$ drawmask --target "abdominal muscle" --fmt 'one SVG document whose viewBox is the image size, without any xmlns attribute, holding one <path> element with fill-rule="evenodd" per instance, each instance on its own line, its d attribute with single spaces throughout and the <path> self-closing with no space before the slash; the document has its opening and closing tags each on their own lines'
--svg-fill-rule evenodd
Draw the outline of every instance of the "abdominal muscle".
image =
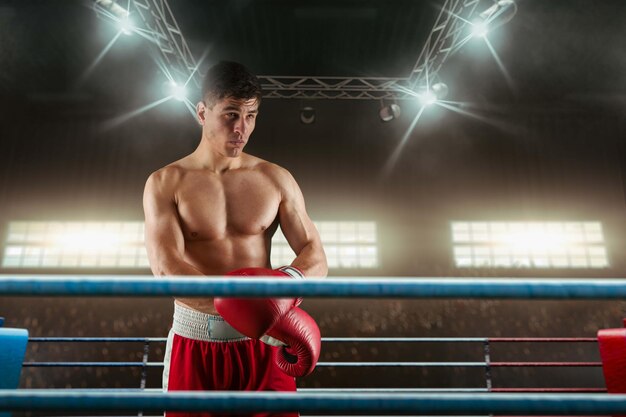
<svg viewBox="0 0 626 417">
<path fill-rule="evenodd" d="M 222 239 L 210 241 L 197 241 L 185 240 L 185 261 L 192 265 L 204 274 L 209 276 L 222 275 L 237 269 L 251 267 L 271 268 L 269 248 L 271 237 L 264 234 L 250 235 L 238 237 L 229 237 Z M 218 314 L 214 306 L 213 297 L 199 297 L 189 298 L 177 297 L 175 303 L 208 314 Z"/>
</svg>

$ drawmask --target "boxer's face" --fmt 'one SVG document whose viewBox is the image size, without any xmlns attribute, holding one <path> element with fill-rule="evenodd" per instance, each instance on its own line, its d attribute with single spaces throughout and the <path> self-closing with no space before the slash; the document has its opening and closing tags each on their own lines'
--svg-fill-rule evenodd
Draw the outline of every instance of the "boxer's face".
<svg viewBox="0 0 626 417">
<path fill-rule="evenodd" d="M 255 127 L 259 104 L 257 99 L 240 99 L 229 97 L 217 101 L 211 109 L 202 102 L 198 104 L 198 119 L 203 128 L 203 135 L 217 152 L 225 156 L 236 157 L 240 155 Z"/>
</svg>

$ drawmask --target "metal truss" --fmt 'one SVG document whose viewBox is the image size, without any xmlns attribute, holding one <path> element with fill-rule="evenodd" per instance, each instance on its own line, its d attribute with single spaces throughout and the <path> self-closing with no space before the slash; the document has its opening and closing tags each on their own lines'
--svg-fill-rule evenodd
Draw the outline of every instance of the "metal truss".
<svg viewBox="0 0 626 417">
<path fill-rule="evenodd" d="M 383 99 L 410 98 L 408 78 L 370 78 L 338 77 L 315 77 L 279 76 L 259 76 L 264 93 L 264 97 L 271 98 L 326 99 L 371 99 L 375 100 Z"/>
<path fill-rule="evenodd" d="M 419 88 L 430 83 L 430 80 L 435 78 L 444 63 L 452 52 L 456 51 L 460 45 L 459 39 L 466 29 L 480 0 L 446 0 L 418 58 L 410 75 L 410 79 L 411 89 L 415 91 Z"/>
<path fill-rule="evenodd" d="M 265 93 L 264 97 L 273 98 L 341 99 L 391 99 L 398 100 L 415 98 L 415 93 L 422 89 L 426 89 L 432 79 L 436 79 L 437 75 L 447 58 L 463 43 L 461 37 L 466 30 L 468 23 L 471 19 L 480 0 L 445 0 L 440 12 L 420 54 L 409 76 L 405 78 L 368 78 L 346 77 L 298 77 L 260 76 Z"/>
<path fill-rule="evenodd" d="M 416 92 L 427 87 L 436 77 L 448 57 L 464 43 L 461 36 L 465 34 L 467 26 L 481 0 L 445 0 L 433 27 L 409 75 L 404 78 L 319 77 L 311 76 L 295 76 L 259 75 L 265 98 L 301 99 L 359 99 L 363 100 L 408 99 L 413 98 Z M 195 84 L 200 87 L 200 79 L 196 69 L 197 65 L 178 26 L 166 0 L 134 0 L 135 7 L 146 25 L 155 35 L 156 43 L 167 65 L 183 79 L 189 78 L 191 74 Z"/>
<path fill-rule="evenodd" d="M 197 64 L 192 54 L 169 6 L 167 0 L 132 0 L 135 8 L 148 30 L 151 31 L 155 42 L 168 69 L 172 74 L 175 79 L 181 82 L 186 81 L 190 78 L 199 89 L 201 85 L 201 81 L 197 71 Z"/>
</svg>

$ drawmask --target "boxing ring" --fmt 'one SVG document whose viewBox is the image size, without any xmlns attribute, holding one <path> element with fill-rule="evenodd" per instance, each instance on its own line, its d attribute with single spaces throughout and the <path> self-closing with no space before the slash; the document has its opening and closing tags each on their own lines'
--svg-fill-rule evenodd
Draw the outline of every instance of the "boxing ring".
<svg viewBox="0 0 626 417">
<path fill-rule="evenodd" d="M 144 388 L 146 369 L 162 367 L 162 363 L 149 361 L 150 345 L 164 343 L 165 338 L 40 337 L 28 339 L 30 343 L 134 342 L 143 347 L 143 360 L 131 362 L 24 362 L 23 367 L 134 367 L 142 370 L 138 389 L 0 389 L 0 411 L 11 410 L 100 411 L 160 412 L 164 410 L 213 411 L 217 412 L 298 411 L 305 413 L 425 414 L 586 415 L 626 414 L 626 395 L 619 395 L 626 384 L 626 334 L 623 329 L 612 329 L 611 333 L 594 338 L 526 338 L 486 337 L 456 338 L 378 337 L 356 338 L 322 337 L 323 343 L 367 342 L 387 345 L 393 343 L 468 343 L 482 346 L 482 360 L 457 362 L 318 362 L 318 367 L 350 367 L 479 368 L 484 370 L 484 386 L 471 388 L 299 389 L 297 393 L 240 392 L 161 392 Z M 566 280 L 544 279 L 439 279 L 374 277 L 365 279 L 353 277 L 298 281 L 257 278 L 253 279 L 211 277 L 201 281 L 182 277 L 169 279 L 131 276 L 23 276 L 0 276 L 0 296 L 131 296 L 135 297 L 180 295 L 195 296 L 297 296 L 339 298 L 435 298 L 601 300 L 626 300 L 626 280 L 586 279 Z M 609 390 L 590 387 L 566 388 L 503 388 L 494 385 L 491 375 L 493 369 L 508 367 L 581 368 L 603 367 Z M 490 361 L 491 353 L 495 346 L 504 343 L 532 343 L 568 346 L 572 344 L 599 344 L 605 347 L 601 362 L 552 361 L 548 362 Z"/>
</svg>

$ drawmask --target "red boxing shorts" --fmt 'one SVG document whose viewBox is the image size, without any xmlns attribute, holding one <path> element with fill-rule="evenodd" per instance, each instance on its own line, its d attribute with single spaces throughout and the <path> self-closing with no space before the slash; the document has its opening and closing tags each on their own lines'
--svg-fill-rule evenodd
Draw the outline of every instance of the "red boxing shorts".
<svg viewBox="0 0 626 417">
<path fill-rule="evenodd" d="M 296 391 L 295 379 L 283 373 L 275 364 L 274 358 L 277 353 L 277 348 L 266 344 L 258 340 L 250 339 L 239 333 L 219 316 L 206 314 L 175 304 L 173 325 L 168 336 L 164 360 L 163 383 L 163 391 L 193 390 L 285 391 Z M 216 417 L 222 415 L 213 413 L 167 412 L 166 417 Z M 256 417 L 278 416 L 285 417 L 296 417 L 298 413 L 275 414 L 267 413 L 246 414 Z M 234 413 L 226 416 L 236 416 Z"/>
</svg>

